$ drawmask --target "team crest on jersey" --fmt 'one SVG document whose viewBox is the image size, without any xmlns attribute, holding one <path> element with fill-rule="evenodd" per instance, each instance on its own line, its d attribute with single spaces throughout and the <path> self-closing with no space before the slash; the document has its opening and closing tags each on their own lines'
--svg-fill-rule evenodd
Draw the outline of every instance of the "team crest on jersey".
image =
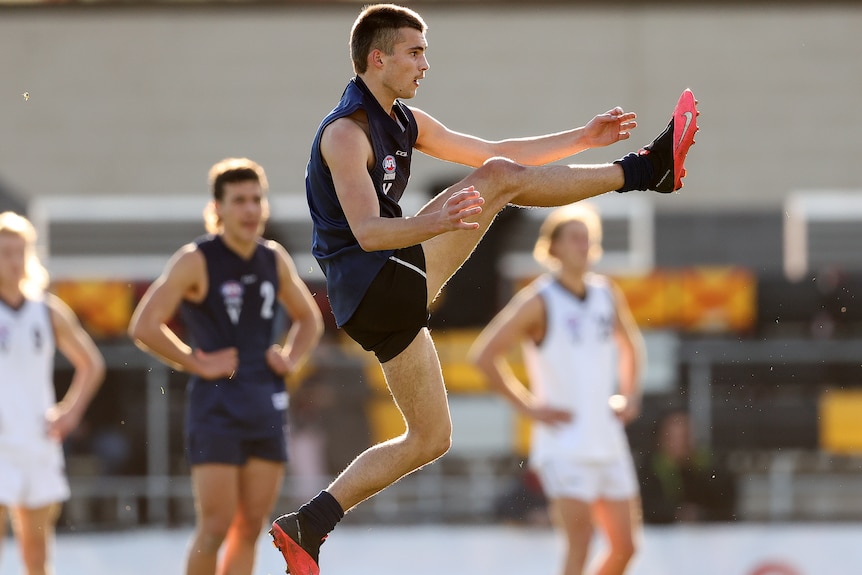
<svg viewBox="0 0 862 575">
<path fill-rule="evenodd" d="M 393 155 L 388 155 L 383 159 L 382 166 L 386 174 L 394 174 L 396 170 L 396 161 Z"/>
<path fill-rule="evenodd" d="M 234 325 L 238 324 L 243 302 L 244 287 L 239 281 L 231 280 L 223 283 L 220 290 L 224 303 L 226 311 L 231 321 Z"/>
</svg>

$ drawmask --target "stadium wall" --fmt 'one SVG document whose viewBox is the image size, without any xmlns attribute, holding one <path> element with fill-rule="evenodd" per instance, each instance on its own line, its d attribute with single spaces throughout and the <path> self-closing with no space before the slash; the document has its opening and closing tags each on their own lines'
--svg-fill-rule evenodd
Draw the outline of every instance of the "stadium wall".
<svg viewBox="0 0 862 575">
<path fill-rule="evenodd" d="M 853 169 L 862 119 L 853 113 L 862 94 L 862 75 L 855 73 L 862 48 L 862 7 L 853 4 L 679 5 L 645 6 L 626 4 L 614 7 L 551 5 L 419 5 L 430 26 L 430 71 L 414 102 L 454 128 L 491 138 L 541 133 L 578 125 L 615 104 L 639 112 L 640 126 L 631 142 L 580 155 L 580 161 L 609 161 L 646 142 L 662 129 L 679 92 L 689 85 L 701 101 L 702 131 L 688 163 L 687 193 L 669 198 L 651 197 L 659 212 L 776 211 L 792 189 L 862 188 L 862 173 Z M 331 109 L 350 74 L 346 39 L 359 4 L 347 4 L 263 6 L 187 5 L 33 6 L 0 9 L 0 65 L 4 78 L 0 95 L 0 182 L 24 199 L 36 195 L 86 196 L 95 194 L 166 195 L 204 193 L 206 169 L 227 155 L 247 155 L 264 163 L 276 194 L 300 194 L 309 143 L 319 120 Z M 463 172 L 423 158 L 415 164 L 413 188 L 424 192 L 443 179 Z"/>
</svg>

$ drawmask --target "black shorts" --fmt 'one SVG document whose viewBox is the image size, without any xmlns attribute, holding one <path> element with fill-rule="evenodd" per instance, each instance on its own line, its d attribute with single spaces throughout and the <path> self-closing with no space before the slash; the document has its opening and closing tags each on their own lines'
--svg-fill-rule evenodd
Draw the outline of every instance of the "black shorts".
<svg viewBox="0 0 862 575">
<path fill-rule="evenodd" d="M 421 329 L 428 326 L 427 286 L 425 272 L 425 259 L 421 244 L 397 250 L 384 266 L 372 282 L 356 311 L 342 327 L 346 333 L 366 350 L 373 351 L 381 363 L 387 362 L 402 352 L 413 340 Z"/>
</svg>

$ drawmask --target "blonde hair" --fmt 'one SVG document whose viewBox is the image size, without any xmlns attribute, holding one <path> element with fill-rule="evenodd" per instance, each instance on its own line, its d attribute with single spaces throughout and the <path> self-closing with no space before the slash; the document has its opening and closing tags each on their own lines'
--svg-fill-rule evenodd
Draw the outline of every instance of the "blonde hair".
<svg viewBox="0 0 862 575">
<path fill-rule="evenodd" d="M 590 262 L 596 262 L 602 255 L 602 223 L 598 212 L 593 205 L 582 201 L 555 209 L 547 216 L 540 228 L 538 237 L 533 250 L 533 256 L 538 262 L 549 267 L 555 267 L 556 258 L 551 254 L 551 246 L 559 236 L 564 226 L 570 223 L 577 222 L 581 223 L 587 227 L 590 246 L 589 253 Z"/>
<path fill-rule="evenodd" d="M 22 292 L 29 297 L 36 297 L 43 293 L 49 284 L 49 275 L 39 258 L 36 251 L 36 244 L 37 236 L 36 229 L 28 219 L 14 212 L 8 211 L 0 213 L 0 232 L 19 236 L 25 240 L 25 266 L 24 275 L 19 286 Z"/>
</svg>

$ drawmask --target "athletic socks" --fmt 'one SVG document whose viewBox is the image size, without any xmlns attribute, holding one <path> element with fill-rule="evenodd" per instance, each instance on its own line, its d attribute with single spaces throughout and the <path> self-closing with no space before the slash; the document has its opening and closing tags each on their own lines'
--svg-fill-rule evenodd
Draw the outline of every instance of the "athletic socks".
<svg viewBox="0 0 862 575">
<path fill-rule="evenodd" d="M 324 490 L 305 504 L 300 507 L 298 512 L 303 521 L 303 524 L 310 530 L 322 537 L 331 532 L 339 521 L 344 517 L 344 512 L 341 506 L 333 496 Z"/>
<path fill-rule="evenodd" d="M 635 190 L 648 190 L 655 177 L 656 169 L 653 162 L 653 158 L 654 154 L 633 152 L 614 162 L 622 167 L 624 174 L 624 186 L 616 190 L 619 193 Z"/>
</svg>

